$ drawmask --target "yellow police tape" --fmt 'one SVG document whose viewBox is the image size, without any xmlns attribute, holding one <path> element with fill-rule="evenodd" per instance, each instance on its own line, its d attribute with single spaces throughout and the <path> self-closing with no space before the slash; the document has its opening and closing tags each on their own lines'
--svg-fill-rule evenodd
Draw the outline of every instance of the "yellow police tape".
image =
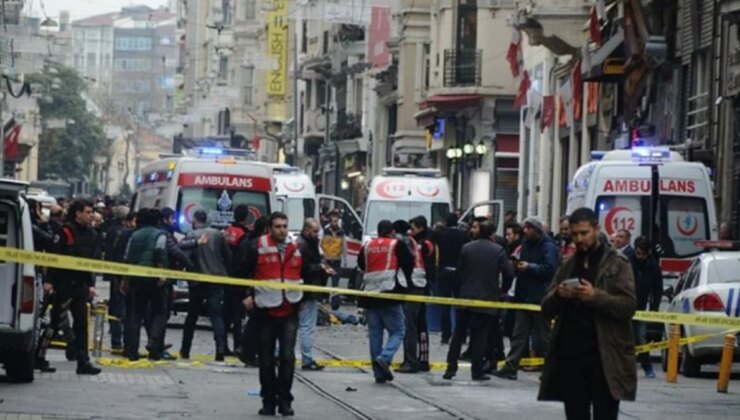
<svg viewBox="0 0 740 420">
<path fill-rule="evenodd" d="M 306 292 L 360 296 L 371 298 L 423 303 L 481 308 L 513 309 L 517 310 L 540 311 L 540 305 L 453 298 L 408 294 L 384 293 L 374 293 L 357 290 L 322 286 L 300 285 L 223 277 L 212 275 L 165 269 L 132 265 L 16 249 L 0 246 L 0 260 L 37 265 L 47 267 L 105 274 L 139 277 L 158 278 L 167 278 L 239 286 L 246 286 L 288 290 L 300 290 Z M 740 317 L 727 317 L 722 313 L 710 315 L 701 315 L 655 312 L 637 311 L 633 319 L 639 321 L 702 326 L 720 328 L 740 328 Z"/>
</svg>

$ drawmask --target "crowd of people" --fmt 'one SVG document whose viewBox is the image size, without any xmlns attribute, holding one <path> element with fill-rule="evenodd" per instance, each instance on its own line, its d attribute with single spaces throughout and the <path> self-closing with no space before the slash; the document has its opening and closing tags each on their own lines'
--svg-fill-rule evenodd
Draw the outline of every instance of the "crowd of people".
<svg viewBox="0 0 740 420">
<path fill-rule="evenodd" d="M 539 219 L 531 216 L 518 224 L 512 211 L 505 214 L 505 238 L 496 234 L 494 223 L 487 217 L 474 218 L 468 225 L 451 213 L 445 224 L 431 227 L 423 215 L 409 220 L 382 220 L 377 227 L 378 236 L 363 245 L 357 263 L 363 274 L 362 287 L 366 292 L 437 296 L 543 305 L 541 312 L 480 307 L 441 307 L 441 344 L 449 344 L 445 380 L 455 377 L 460 358 L 470 358 L 473 381 L 488 381 L 493 376 L 516 381 L 523 357 L 546 357 L 542 372 L 541 399 L 564 400 L 568 418 L 581 418 L 592 409 L 603 418 L 617 417 L 619 399 L 634 399 L 636 375 L 632 346 L 645 340 L 645 324 L 630 321 L 635 310 L 657 310 L 662 294 L 662 277 L 648 238 L 630 239 L 630 231 L 618 231 L 609 239 L 599 232 L 597 217 L 591 209 L 580 209 L 561 219 L 557 236 Z M 84 198 L 52 207 L 47 217 L 38 207 L 33 221 L 37 249 L 66 255 L 260 281 L 323 286 L 339 284 L 344 235 L 337 210 L 322 216 L 328 223 L 306 218 L 299 238 L 288 234 L 288 216 L 277 212 L 248 223 L 249 211 L 245 205 L 235 207 L 233 225 L 224 230 L 210 228 L 206 211 L 194 212 L 192 230 L 184 235 L 175 228 L 173 209 L 144 208 L 132 213 L 126 205 L 100 207 Z M 189 305 L 178 356 L 189 359 L 196 322 L 205 304 L 213 329 L 216 362 L 235 354 L 248 366 L 258 366 L 263 404 L 260 415 L 294 415 L 291 390 L 295 365 L 295 347 L 299 338 L 302 370 L 324 369 L 311 355 L 320 303 L 328 296 L 296 290 L 189 282 Z M 392 381 L 394 372 L 410 374 L 429 371 L 429 333 L 424 302 L 363 297 L 357 299 L 367 321 L 371 362 L 376 383 Z M 155 360 L 176 358 L 168 350 L 166 324 L 172 308 L 173 278 L 129 278 L 106 274 L 105 280 L 110 282 L 111 347 L 130 360 L 139 360 L 141 326 L 145 326 L 147 358 Z M 46 306 L 53 302 L 51 321 L 41 335 L 37 367 L 52 371 L 44 356 L 49 339 L 56 331 L 64 331 L 68 359 L 77 361 L 77 374 L 98 374 L 87 353 L 87 319 L 85 305 L 97 295 L 94 273 L 52 269 L 43 271 Z M 655 377 L 649 360 L 644 355 L 639 359 L 647 377 Z M 390 369 L 395 354 L 403 346 L 403 361 L 399 369 Z M 503 337 L 510 337 L 510 348 L 506 354 Z M 339 296 L 331 296 L 331 306 L 339 306 Z M 233 337 L 233 347 L 227 345 L 229 332 Z M 66 319 L 67 312 L 72 316 L 71 328 Z"/>
</svg>

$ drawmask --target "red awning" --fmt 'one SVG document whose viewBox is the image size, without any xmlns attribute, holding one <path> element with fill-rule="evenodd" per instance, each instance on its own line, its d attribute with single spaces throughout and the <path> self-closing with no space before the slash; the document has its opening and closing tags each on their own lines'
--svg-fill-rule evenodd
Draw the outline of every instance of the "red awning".
<svg viewBox="0 0 740 420">
<path fill-rule="evenodd" d="M 438 108 L 452 107 L 469 106 L 477 105 L 482 100 L 482 95 L 435 95 L 429 97 L 420 104 L 420 109 L 424 109 L 430 106 L 434 106 Z"/>
</svg>

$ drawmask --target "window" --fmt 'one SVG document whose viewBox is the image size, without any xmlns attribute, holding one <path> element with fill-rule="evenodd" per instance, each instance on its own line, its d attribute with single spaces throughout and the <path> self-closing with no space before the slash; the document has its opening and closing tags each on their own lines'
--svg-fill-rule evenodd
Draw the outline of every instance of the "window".
<svg viewBox="0 0 740 420">
<path fill-rule="evenodd" d="M 140 37 L 135 37 L 131 38 L 125 37 L 120 37 L 115 39 L 115 49 L 121 51 L 148 51 L 152 49 L 152 38 Z"/>
<path fill-rule="evenodd" d="M 307 80 L 305 88 L 305 95 L 304 102 L 307 108 L 312 109 L 313 97 L 313 83 L 315 83 L 311 80 Z"/>
<path fill-rule="evenodd" d="M 301 32 L 302 30 L 301 41 L 301 50 L 302 54 L 307 52 L 308 38 L 307 36 L 308 32 L 308 28 L 307 21 L 303 21 L 302 23 L 302 27 Z"/>
<path fill-rule="evenodd" d="M 649 196 L 599 196 L 596 202 L 596 211 L 600 225 L 607 235 L 611 235 L 622 229 L 629 231 L 633 240 L 649 231 L 649 225 L 643 222 L 649 217 L 643 217 L 643 208 L 648 209 L 648 204 Z"/>
<path fill-rule="evenodd" d="M 254 67 L 244 67 L 244 100 L 243 104 L 249 106 L 253 105 L 253 99 Z"/>
<path fill-rule="evenodd" d="M 114 67 L 116 70 L 129 71 L 147 71 L 151 69 L 151 61 L 148 59 L 122 58 L 116 58 L 114 61 Z"/>
<path fill-rule="evenodd" d="M 231 24 L 232 17 L 231 0 L 222 0 L 222 14 L 223 18 L 222 21 L 224 25 L 228 25 Z"/>
<path fill-rule="evenodd" d="M 233 209 L 240 204 L 245 204 L 250 207 L 249 217 L 246 223 L 251 224 L 259 217 L 263 215 L 269 215 L 268 194 L 261 192 L 239 190 L 192 188 L 182 188 L 179 193 L 177 209 L 177 220 L 181 231 L 186 232 L 192 229 L 191 225 L 193 213 L 197 210 L 205 210 L 208 214 L 208 218 L 213 227 L 228 227 L 233 221 Z"/>
<path fill-rule="evenodd" d="M 357 117 L 361 117 L 363 112 L 363 79 L 358 78 L 354 80 L 354 97 L 355 101 L 354 106 L 354 112 Z"/>
<path fill-rule="evenodd" d="M 662 257 L 675 258 L 685 258 L 697 255 L 705 250 L 696 245 L 696 241 L 709 239 L 709 223 L 705 200 L 701 198 L 677 196 L 661 195 L 659 205 L 660 244 L 663 251 Z"/>
<path fill-rule="evenodd" d="M 314 199 L 306 198 L 287 198 L 286 200 L 284 212 L 288 217 L 289 223 L 288 230 L 292 232 L 301 232 L 305 219 L 315 217 L 316 203 Z"/>
<path fill-rule="evenodd" d="M 328 31 L 324 31 L 323 34 L 322 53 L 322 54 L 326 54 L 328 53 L 329 45 L 329 33 Z"/>
<path fill-rule="evenodd" d="M 228 81 L 228 57 L 222 55 L 219 59 L 218 78 L 219 80 L 224 81 Z"/>
<path fill-rule="evenodd" d="M 707 278 L 709 283 L 736 283 L 740 282 L 740 259 L 734 258 L 728 259 L 717 259 L 709 263 L 709 268 L 710 272 Z"/>
<path fill-rule="evenodd" d="M 477 6 L 475 0 L 464 0 L 459 2 L 458 9 L 457 38 L 457 49 L 476 49 L 477 42 Z"/>
<path fill-rule="evenodd" d="M 244 18 L 247 20 L 255 20 L 256 18 L 256 0 L 245 0 L 244 3 Z"/>
<path fill-rule="evenodd" d="M 316 107 L 322 107 L 326 105 L 326 99 L 327 101 L 326 94 L 326 82 L 321 80 L 320 80 L 316 82 L 317 98 Z"/>
<path fill-rule="evenodd" d="M 377 234 L 377 226 L 380 221 L 385 219 L 390 220 L 409 220 L 417 216 L 421 215 L 430 220 L 432 225 L 439 221 L 444 221 L 449 211 L 449 205 L 445 203 L 415 202 L 385 201 L 372 201 L 368 204 L 366 230 L 368 234 L 373 235 Z"/>
</svg>

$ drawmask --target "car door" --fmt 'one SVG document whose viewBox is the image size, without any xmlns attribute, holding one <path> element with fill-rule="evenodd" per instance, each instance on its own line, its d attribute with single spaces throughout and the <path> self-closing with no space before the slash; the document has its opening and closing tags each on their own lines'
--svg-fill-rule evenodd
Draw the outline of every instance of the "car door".
<svg viewBox="0 0 740 420">
<path fill-rule="evenodd" d="M 474 218 L 481 217 L 485 217 L 494 223 L 495 231 L 496 234 L 502 237 L 504 236 L 504 220 L 503 216 L 504 202 L 501 200 L 490 200 L 492 201 L 479 202 L 474 204 L 465 211 L 459 220 L 470 225 Z"/>
<path fill-rule="evenodd" d="M 20 248 L 22 244 L 21 214 L 19 204 L 19 195 L 24 187 L 20 184 L 0 181 L 0 246 L 11 248 Z M 19 264 L 0 260 L 0 328 L 7 327 L 15 327 L 16 321 L 14 314 L 17 310 L 17 300 L 14 293 L 17 289 L 18 282 L 21 277 L 21 268 Z"/>
<path fill-rule="evenodd" d="M 357 258 L 361 249 L 364 227 L 359 217 L 347 201 L 339 197 L 320 194 L 316 194 L 319 201 L 319 208 L 331 210 L 336 209 L 340 211 L 341 215 L 341 226 L 345 233 L 345 237 L 342 262 L 342 268 L 350 270 L 356 268 L 357 264 Z"/>
</svg>

